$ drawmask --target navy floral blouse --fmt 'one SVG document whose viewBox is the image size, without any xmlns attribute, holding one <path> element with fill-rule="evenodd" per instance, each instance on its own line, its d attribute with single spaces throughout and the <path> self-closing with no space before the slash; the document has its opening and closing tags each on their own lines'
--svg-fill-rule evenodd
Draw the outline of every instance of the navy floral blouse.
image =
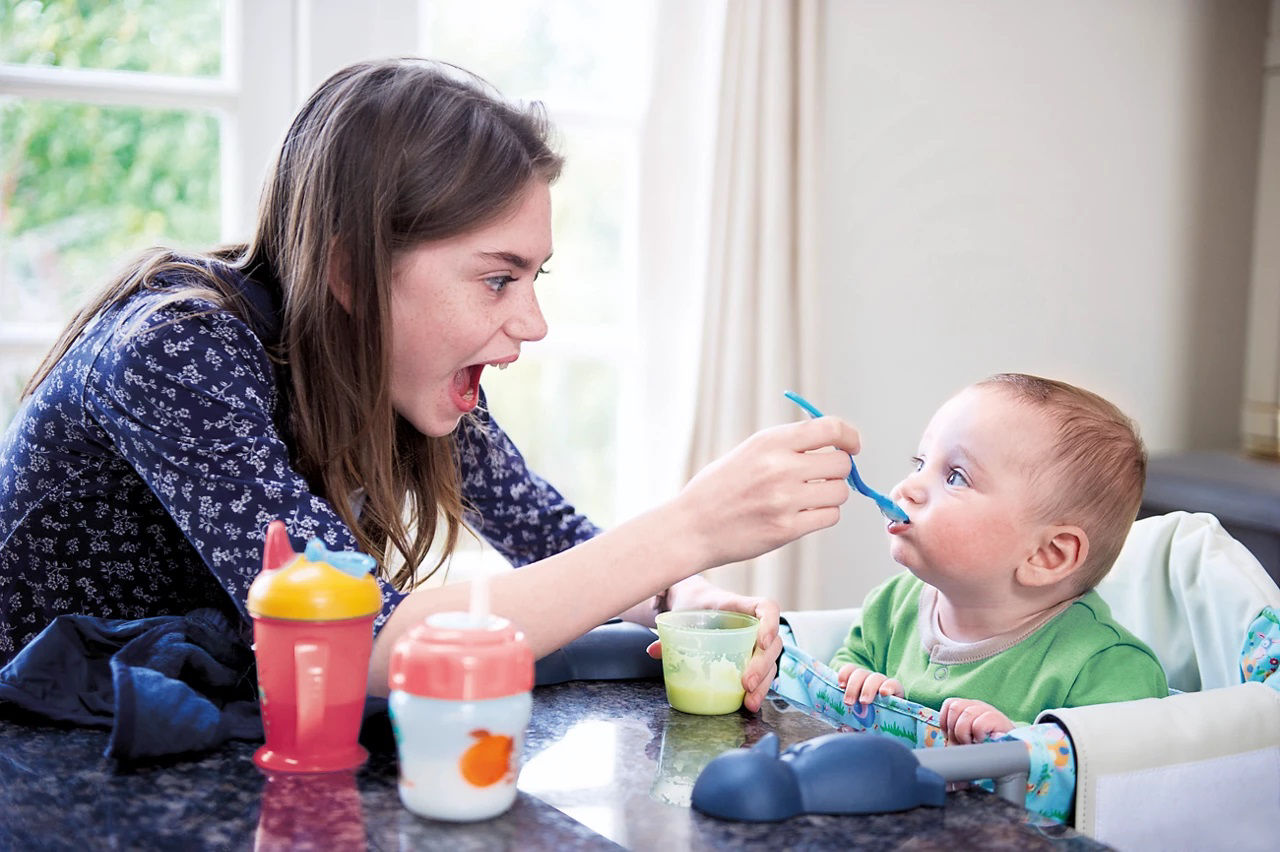
<svg viewBox="0 0 1280 852">
<path fill-rule="evenodd" d="M 0 663 L 6 662 L 60 613 L 131 619 L 213 606 L 247 622 L 245 603 L 249 586 L 260 569 L 264 529 L 272 519 L 283 518 L 297 550 L 314 535 L 332 549 L 356 549 L 355 539 L 326 499 L 314 494 L 290 463 L 277 375 L 264 344 L 279 339 L 278 295 L 226 266 L 217 272 L 236 282 L 254 310 L 248 319 L 199 299 L 162 304 L 163 293 L 145 292 L 104 313 L 86 330 L 18 412 L 0 441 Z M 599 530 L 547 482 L 528 469 L 519 451 L 483 408 L 461 422 L 457 437 L 468 523 L 516 567 L 549 556 L 595 536 Z M 379 628 L 403 595 L 381 579 L 383 606 L 374 626 Z"/>
</svg>

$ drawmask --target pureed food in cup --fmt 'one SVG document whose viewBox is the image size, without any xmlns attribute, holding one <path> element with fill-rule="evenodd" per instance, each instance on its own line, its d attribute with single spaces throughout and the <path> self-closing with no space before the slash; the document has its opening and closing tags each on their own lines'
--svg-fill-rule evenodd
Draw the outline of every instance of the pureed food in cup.
<svg viewBox="0 0 1280 852">
<path fill-rule="evenodd" d="M 710 610 L 689 610 L 663 613 L 657 615 L 656 624 L 662 647 L 664 681 L 669 703 L 675 710 L 698 715 L 717 715 L 735 712 L 741 706 L 745 693 L 742 683 L 742 675 L 754 649 L 759 623 L 755 617 L 741 613 Z"/>
</svg>

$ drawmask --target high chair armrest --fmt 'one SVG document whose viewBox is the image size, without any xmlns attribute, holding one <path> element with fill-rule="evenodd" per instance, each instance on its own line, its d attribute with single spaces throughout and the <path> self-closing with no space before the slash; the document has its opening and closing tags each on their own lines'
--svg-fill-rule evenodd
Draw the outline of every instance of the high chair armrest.
<svg viewBox="0 0 1280 852">
<path fill-rule="evenodd" d="M 1272 829 L 1276 802 L 1280 800 L 1280 692 L 1260 683 L 1244 683 L 1236 686 L 1159 698 L 1045 711 L 1036 722 L 1056 722 L 1069 735 L 1076 759 L 1075 828 L 1119 848 L 1262 848 Z"/>
<path fill-rule="evenodd" d="M 860 607 L 838 609 L 793 611 L 781 613 L 783 618 L 792 629 L 796 646 L 804 650 L 816 659 L 827 662 L 844 641 L 854 620 L 860 614 Z"/>
</svg>

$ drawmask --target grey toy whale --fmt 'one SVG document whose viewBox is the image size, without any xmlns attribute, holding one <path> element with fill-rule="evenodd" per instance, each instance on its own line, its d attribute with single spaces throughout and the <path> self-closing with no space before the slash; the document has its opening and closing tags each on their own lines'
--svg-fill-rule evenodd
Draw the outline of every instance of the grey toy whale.
<svg viewBox="0 0 1280 852">
<path fill-rule="evenodd" d="M 862 814 L 907 810 L 921 805 L 943 806 L 946 783 L 941 775 L 920 765 L 911 749 L 887 737 L 862 733 L 834 733 L 801 742 L 780 753 L 777 735 L 770 732 L 752 747 L 732 750 L 712 759 L 699 776 L 692 790 L 692 808 L 722 819 L 756 822 L 774 822 L 800 814 Z"/>
</svg>

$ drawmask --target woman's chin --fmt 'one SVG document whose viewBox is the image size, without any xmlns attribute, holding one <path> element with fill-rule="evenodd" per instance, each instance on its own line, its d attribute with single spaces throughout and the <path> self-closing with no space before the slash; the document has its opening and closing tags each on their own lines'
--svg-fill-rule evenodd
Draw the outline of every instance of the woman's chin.
<svg viewBox="0 0 1280 852">
<path fill-rule="evenodd" d="M 462 414 L 455 409 L 449 412 L 441 411 L 414 411 L 398 410 L 399 415 L 411 424 L 419 433 L 427 437 L 438 438 L 447 436 L 453 433 L 461 419 Z"/>
</svg>

